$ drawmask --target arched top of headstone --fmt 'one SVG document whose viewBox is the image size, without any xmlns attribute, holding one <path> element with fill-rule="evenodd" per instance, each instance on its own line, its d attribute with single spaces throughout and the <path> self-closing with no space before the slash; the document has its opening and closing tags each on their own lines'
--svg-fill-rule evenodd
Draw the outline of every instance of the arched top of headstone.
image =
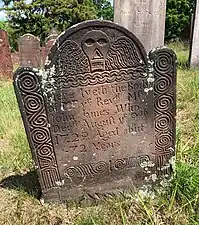
<svg viewBox="0 0 199 225">
<path fill-rule="evenodd" d="M 147 63 L 147 58 L 145 50 L 140 41 L 130 32 L 124 28 L 112 22 L 95 20 L 96 21 L 90 21 L 84 22 L 72 27 L 58 37 L 51 49 L 46 62 L 46 71 L 53 67 L 55 74 L 69 75 L 99 72 L 117 70 L 131 68 L 135 70 L 143 69 Z"/>
<path fill-rule="evenodd" d="M 46 37 L 46 42 L 48 42 L 52 40 L 54 40 L 58 37 L 59 33 L 57 29 L 56 28 L 52 28 L 47 38 Z"/>
<path fill-rule="evenodd" d="M 34 36 L 33 34 L 28 33 L 26 34 L 25 34 L 21 36 L 20 35 L 20 40 L 18 41 L 31 41 L 35 40 L 39 42 L 40 42 L 40 41 L 39 37 Z"/>
</svg>

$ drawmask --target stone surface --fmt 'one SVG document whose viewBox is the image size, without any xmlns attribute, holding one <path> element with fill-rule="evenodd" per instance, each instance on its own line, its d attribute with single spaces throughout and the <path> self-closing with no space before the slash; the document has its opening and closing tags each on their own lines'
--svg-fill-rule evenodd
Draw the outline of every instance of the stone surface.
<svg viewBox="0 0 199 225">
<path fill-rule="evenodd" d="M 176 58 L 174 53 L 166 48 L 159 48 L 151 52 L 148 59 L 145 51 L 140 43 L 131 32 L 113 23 L 102 21 L 90 21 L 76 25 L 58 37 L 49 54 L 45 69 L 45 74 L 41 74 L 30 68 L 20 68 L 15 74 L 14 83 L 16 92 L 27 134 L 36 165 L 44 199 L 48 201 L 61 201 L 74 200 L 87 198 L 99 199 L 109 195 L 138 187 L 140 189 L 150 186 L 155 182 L 160 183 L 164 186 L 171 177 L 172 170 L 171 166 L 175 152 L 175 123 L 176 91 Z"/>
<path fill-rule="evenodd" d="M 197 0 L 196 3 L 195 16 L 194 14 L 193 20 L 193 24 L 192 33 L 191 42 L 190 57 L 189 59 L 190 63 L 190 67 L 194 68 L 198 68 L 199 66 L 199 42 L 198 44 L 199 36 L 199 1 Z"/>
<path fill-rule="evenodd" d="M 43 68 L 45 63 L 45 62 L 47 54 L 46 56 L 46 50 L 45 46 L 42 46 L 41 49 L 42 65 Z"/>
<path fill-rule="evenodd" d="M 45 63 L 45 61 L 48 54 L 54 42 L 58 36 L 58 31 L 56 29 L 52 29 L 48 37 L 47 36 L 47 40 L 46 43 L 44 47 L 42 47 L 42 56 L 43 66 Z"/>
<path fill-rule="evenodd" d="M 45 63 L 45 61 L 48 54 L 55 40 L 56 39 L 51 38 L 53 39 L 49 39 L 46 44 L 43 50 L 43 66 Z"/>
<path fill-rule="evenodd" d="M 22 36 L 21 36 L 19 40 L 19 52 L 20 62 L 20 66 L 27 66 L 35 68 L 39 68 L 41 64 L 41 60 L 40 45 L 40 39 L 31 34 L 26 34 Z"/>
<path fill-rule="evenodd" d="M 54 40 L 58 37 L 59 33 L 59 32 L 54 28 L 52 29 L 51 30 L 48 37 L 47 36 L 46 42 L 47 42 L 52 39 Z"/>
<path fill-rule="evenodd" d="M 9 46 L 8 36 L 5 30 L 0 30 L 0 77 L 12 78 L 13 72 L 13 67 L 11 57 L 10 44 Z"/>
<path fill-rule="evenodd" d="M 134 34 L 141 42 L 144 46 L 146 51 L 148 52 L 154 48 L 158 46 L 164 46 L 165 23 L 166 5 L 166 0 L 114 0 L 114 22 L 115 22 L 126 28 Z"/>
<path fill-rule="evenodd" d="M 19 58 L 19 52 L 13 52 L 11 55 L 13 65 L 18 66 L 19 66 L 20 63 Z"/>
</svg>

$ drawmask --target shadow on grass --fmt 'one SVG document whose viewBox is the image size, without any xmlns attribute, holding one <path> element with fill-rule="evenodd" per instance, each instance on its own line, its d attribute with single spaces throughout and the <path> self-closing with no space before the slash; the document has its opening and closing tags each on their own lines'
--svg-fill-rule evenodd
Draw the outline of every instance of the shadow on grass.
<svg viewBox="0 0 199 225">
<path fill-rule="evenodd" d="M 13 175 L 6 178 L 0 181 L 0 186 L 1 188 L 10 189 L 14 189 L 20 191 L 22 190 L 32 196 L 38 199 L 41 197 L 41 190 L 36 172 L 37 171 L 31 171 L 23 175 Z"/>
</svg>

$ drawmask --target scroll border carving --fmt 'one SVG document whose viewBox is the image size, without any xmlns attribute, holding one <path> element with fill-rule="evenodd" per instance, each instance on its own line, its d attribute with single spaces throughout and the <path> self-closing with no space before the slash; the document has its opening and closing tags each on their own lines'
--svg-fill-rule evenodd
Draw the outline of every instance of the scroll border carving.
<svg viewBox="0 0 199 225">
<path fill-rule="evenodd" d="M 171 174 L 172 170 L 170 160 L 175 155 L 176 123 L 176 118 L 175 120 L 176 112 L 176 77 L 177 59 L 175 53 L 171 50 L 165 47 L 162 47 L 150 52 L 149 55 L 150 58 L 153 63 L 153 70 L 155 80 L 154 85 L 154 119 L 155 151 L 155 158 L 156 170 L 158 175 Z"/>
<path fill-rule="evenodd" d="M 41 78 L 33 68 L 27 67 L 23 67 L 18 69 L 15 73 L 14 78 L 14 87 L 23 121 L 26 132 L 31 150 L 37 170 L 42 190 L 50 189 L 58 186 L 56 184 L 60 182 L 60 176 L 57 163 L 48 123 L 47 115 L 45 107 L 44 100 L 40 85 L 41 83 Z"/>
</svg>

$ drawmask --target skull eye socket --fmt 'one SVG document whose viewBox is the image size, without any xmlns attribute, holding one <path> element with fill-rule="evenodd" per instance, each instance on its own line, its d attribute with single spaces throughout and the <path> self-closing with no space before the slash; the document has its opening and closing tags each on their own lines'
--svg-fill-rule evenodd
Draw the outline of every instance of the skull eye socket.
<svg viewBox="0 0 199 225">
<path fill-rule="evenodd" d="M 102 45 L 102 46 L 107 44 L 107 40 L 102 38 L 100 39 L 96 42 L 100 45 Z"/>
<path fill-rule="evenodd" d="M 92 46 L 95 42 L 96 41 L 90 38 L 91 39 L 87 39 L 85 42 L 86 45 L 88 46 Z"/>
</svg>

